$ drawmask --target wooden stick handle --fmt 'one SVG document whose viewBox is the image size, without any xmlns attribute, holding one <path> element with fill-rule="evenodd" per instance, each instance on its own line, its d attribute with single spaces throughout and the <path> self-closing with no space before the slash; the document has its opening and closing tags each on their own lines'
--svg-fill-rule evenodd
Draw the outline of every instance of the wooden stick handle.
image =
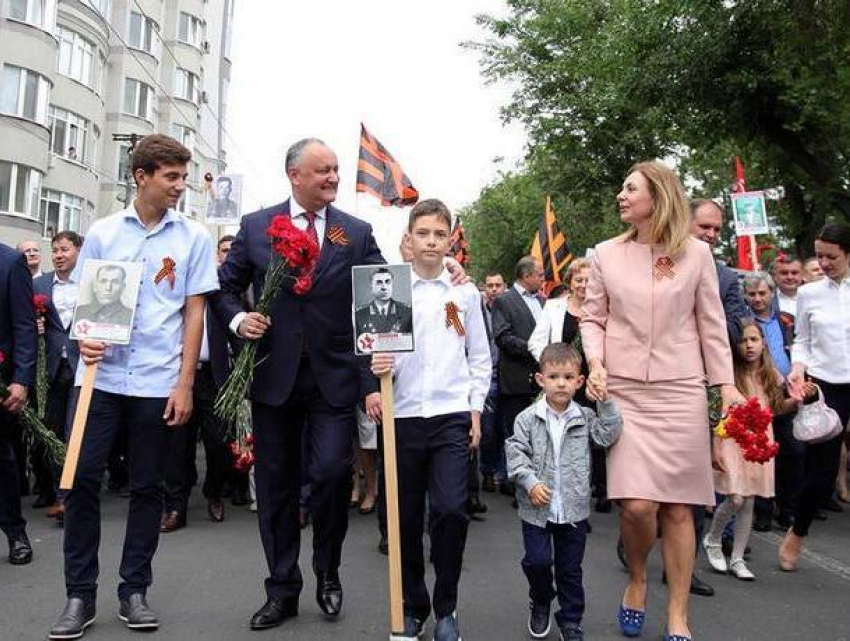
<svg viewBox="0 0 850 641">
<path fill-rule="evenodd" d="M 89 409 L 98 367 L 98 363 L 88 363 L 86 367 L 78 400 L 59 487 L 63 490 L 71 490 L 73 487 Z"/>
<path fill-rule="evenodd" d="M 381 375 L 382 417 L 383 451 L 389 556 L 389 586 L 392 633 L 403 633 L 404 627 L 400 538 L 398 488 L 393 387 L 392 373 Z"/>
</svg>

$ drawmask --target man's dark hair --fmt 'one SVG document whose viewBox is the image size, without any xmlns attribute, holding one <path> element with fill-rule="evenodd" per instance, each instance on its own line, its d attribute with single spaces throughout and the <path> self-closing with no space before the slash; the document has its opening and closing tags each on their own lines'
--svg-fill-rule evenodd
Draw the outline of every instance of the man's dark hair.
<svg viewBox="0 0 850 641">
<path fill-rule="evenodd" d="M 838 245 L 844 253 L 850 253 L 850 226 L 836 223 L 827 223 L 821 230 L 816 237 L 816 239 L 825 242 Z"/>
<path fill-rule="evenodd" d="M 192 158 L 191 152 L 183 145 L 173 138 L 160 134 L 152 134 L 141 138 L 134 148 L 132 155 L 132 171 L 133 175 L 139 169 L 150 175 L 154 174 L 156 170 L 165 165 L 186 165 Z"/>
<path fill-rule="evenodd" d="M 504 277 L 501 272 L 495 270 L 487 272 L 485 276 L 485 279 L 498 276 L 499 277 L 504 281 Z"/>
<path fill-rule="evenodd" d="M 376 269 L 371 273 L 370 278 L 370 283 L 374 278 L 374 277 L 380 274 L 388 274 L 392 280 L 393 274 L 389 269 L 385 267 L 381 267 Z"/>
<path fill-rule="evenodd" d="M 62 240 L 66 240 L 76 247 L 78 249 L 83 245 L 83 238 L 75 232 L 70 230 L 64 230 L 55 234 L 51 240 L 51 245 Z"/>
<path fill-rule="evenodd" d="M 235 240 L 235 236 L 233 235 L 224 235 L 218 240 L 217 245 L 217 249 L 220 249 L 221 245 L 226 242 L 231 242 Z"/>
<path fill-rule="evenodd" d="M 539 369 L 542 373 L 546 366 L 550 364 L 559 364 L 568 363 L 575 366 L 580 373 L 582 362 L 582 357 L 573 345 L 567 343 L 557 342 L 548 344 L 541 354 L 539 362 Z"/>
<path fill-rule="evenodd" d="M 452 223 L 451 214 L 447 206 L 441 201 L 437 199 L 426 199 L 417 203 L 411 210 L 409 215 L 408 230 L 412 231 L 415 221 L 422 217 L 436 215 L 441 219 L 441 221 L 446 223 L 447 227 L 451 230 Z"/>
<path fill-rule="evenodd" d="M 520 280 L 530 274 L 535 272 L 537 263 L 537 259 L 532 256 L 524 256 L 516 263 L 515 270 L 515 279 Z"/>
</svg>

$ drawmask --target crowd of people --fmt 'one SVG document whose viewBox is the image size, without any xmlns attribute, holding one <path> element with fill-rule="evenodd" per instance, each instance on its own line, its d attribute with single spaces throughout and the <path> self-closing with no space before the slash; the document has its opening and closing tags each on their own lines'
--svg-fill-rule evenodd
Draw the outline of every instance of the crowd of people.
<svg viewBox="0 0 850 641">
<path fill-rule="evenodd" d="M 746 557 L 751 530 L 786 529 L 778 555 L 780 569 L 794 571 L 813 522 L 848 502 L 846 428 L 850 414 L 850 226 L 831 223 L 820 229 L 808 260 L 781 253 L 768 271 L 740 275 L 712 257 L 723 227 L 724 208 L 712 200 L 689 200 L 676 173 L 658 162 L 639 162 L 627 175 L 616 201 L 628 231 L 571 262 L 561 284 L 544 295 L 544 266 L 530 255 L 518 259 L 510 286 L 499 272 L 489 272 L 478 290 L 449 253 L 452 215 L 440 200 L 425 199 L 412 208 L 400 251 L 412 269 L 412 306 L 394 301 L 392 277 L 368 225 L 334 207 L 339 177 L 335 153 L 318 139 L 302 139 L 289 149 L 284 167 L 293 195 L 281 204 L 244 216 L 238 234 L 213 241 L 203 227 L 174 210 L 185 188 L 189 150 L 167 136 L 151 135 L 138 142 L 131 159 L 137 194 L 129 208 L 95 222 L 85 238 L 66 230 L 51 238 L 53 271 L 42 273 L 38 241 L 23 241 L 16 250 L 0 244 L 0 373 L 7 392 L 0 411 L 0 525 L 9 540 L 9 562 L 24 566 L 34 558 L 20 504 L 32 474 L 35 505 L 64 526 L 66 605 L 47 638 L 78 639 L 96 619 L 101 482 L 130 499 L 117 594 L 120 618 L 133 630 L 157 630 L 160 621 L 146 600 L 159 535 L 186 527 L 199 441 L 203 443 L 206 475 L 202 489 L 211 523 L 226 520 L 225 499 L 256 511 L 267 567 L 264 602 L 248 621 L 252 630 L 270 629 L 297 615 L 304 582 L 299 565 L 301 529 L 312 523 L 317 606 L 331 620 L 343 611 L 342 561 L 350 507 L 377 514 L 380 552 L 388 550 L 382 459 L 380 376 L 394 378 L 404 622 L 404 636 L 421 637 L 433 612 L 436 641 L 460 640 L 461 577 L 468 522 L 487 510 L 484 494 L 505 493 L 517 511 L 524 545 L 521 567 L 529 586 L 528 632 L 534 639 L 549 636 L 553 618 L 562 640 L 584 639 L 583 563 L 590 511 L 620 510 L 620 540 L 613 549 L 629 572 L 616 620 L 625 637 L 639 636 L 646 623 L 647 557 L 660 539 L 669 594 L 665 640 L 689 641 L 689 594 L 710 596 L 714 590 L 693 569 L 702 549 L 712 569 L 748 582 L 757 578 Z M 143 263 L 129 346 L 68 338 L 86 259 Z M 49 387 L 43 422 L 62 439 L 67 438 L 85 368 L 99 363 L 73 490 L 59 490 L 60 471 L 38 445 L 26 450 L 16 416 L 35 395 L 38 336 L 43 336 Z M 320 250 L 307 292 L 284 287 L 265 315 L 253 310 L 271 259 L 267 228 L 276 215 L 287 216 Z M 254 466 L 235 470 L 224 423 L 214 412 L 214 399 L 247 341 L 257 341 L 259 356 L 250 392 Z M 416 348 L 412 353 L 354 356 L 351 267 L 372 264 L 373 304 L 357 312 L 358 322 L 391 331 L 397 321 L 412 327 Z M 775 459 L 751 463 L 736 442 L 715 429 L 730 409 L 753 397 L 773 414 L 766 434 L 780 445 Z M 794 437 L 794 415 L 822 398 L 837 414 L 841 432 L 824 442 L 804 443 Z M 428 533 L 435 580 L 432 594 L 426 585 L 423 536 Z M 126 284 L 124 273 L 111 284 L 119 303 Z M 47 296 L 46 313 L 35 312 L 33 294 Z"/>
</svg>

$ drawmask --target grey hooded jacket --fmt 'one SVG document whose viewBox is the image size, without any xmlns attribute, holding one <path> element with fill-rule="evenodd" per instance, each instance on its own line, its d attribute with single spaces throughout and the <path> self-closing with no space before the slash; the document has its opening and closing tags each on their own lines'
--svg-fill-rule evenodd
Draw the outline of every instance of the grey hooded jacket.
<svg viewBox="0 0 850 641">
<path fill-rule="evenodd" d="M 622 431 L 623 423 L 620 413 L 614 402 L 610 400 L 597 404 L 599 416 L 590 408 L 580 407 L 581 416 L 568 419 L 564 427 L 559 460 L 556 467 L 553 444 L 546 422 L 546 401 L 543 397 L 517 416 L 514 427 L 514 433 L 505 443 L 508 477 L 515 482 L 520 519 L 544 528 L 550 515 L 550 506 L 535 507 L 530 501 L 528 492 L 539 483 L 553 489 L 556 471 L 560 476 L 562 507 L 566 522 L 575 523 L 588 518 L 590 511 L 590 438 L 600 446 L 608 447 L 618 439 Z"/>
</svg>

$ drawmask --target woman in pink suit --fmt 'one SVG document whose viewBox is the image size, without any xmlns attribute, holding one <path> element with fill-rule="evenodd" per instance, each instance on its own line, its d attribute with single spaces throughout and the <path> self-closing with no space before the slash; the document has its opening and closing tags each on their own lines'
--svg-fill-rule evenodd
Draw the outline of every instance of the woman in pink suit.
<svg viewBox="0 0 850 641">
<path fill-rule="evenodd" d="M 581 322 L 582 341 L 590 369 L 587 386 L 588 397 L 598 399 L 606 387 L 623 414 L 625 425 L 621 439 L 610 449 L 608 461 L 608 493 L 622 505 L 621 532 L 628 560 L 630 578 L 618 616 L 623 635 L 638 636 L 645 620 L 646 594 L 646 560 L 656 539 L 657 523 L 661 523 L 663 553 L 669 588 L 667 639 L 675 641 L 689 640 L 688 599 L 695 545 L 691 505 L 714 505 L 706 384 L 722 386 L 723 406 L 742 400 L 735 388 L 725 317 L 719 296 L 716 268 L 708 245 L 690 237 L 688 204 L 677 174 L 657 162 L 644 162 L 633 167 L 617 197 L 622 221 L 631 224 L 629 232 L 596 246 Z"/>
</svg>

